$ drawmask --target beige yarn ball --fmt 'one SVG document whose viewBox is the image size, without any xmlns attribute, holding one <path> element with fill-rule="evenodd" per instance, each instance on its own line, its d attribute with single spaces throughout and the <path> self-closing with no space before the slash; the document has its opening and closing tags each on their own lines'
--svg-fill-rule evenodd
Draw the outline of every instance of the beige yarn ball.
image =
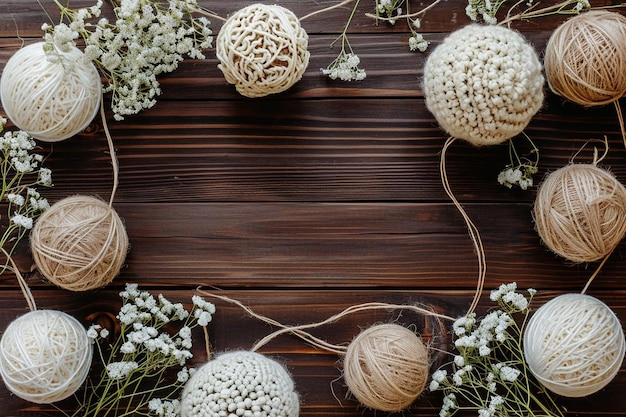
<svg viewBox="0 0 626 417">
<path fill-rule="evenodd" d="M 618 13 L 604 10 L 594 10 L 580 14 L 566 21 L 553 32 L 547 44 L 544 61 L 546 76 L 549 86 L 553 92 L 575 103 L 585 106 L 602 105 L 616 101 L 626 93 L 626 17 Z"/>
<path fill-rule="evenodd" d="M 555 253 L 574 262 L 591 262 L 601 259 L 610 253 L 620 242 L 626 233 L 626 189 L 611 173 L 592 164 L 570 164 L 549 174 L 538 189 L 533 212 L 536 230 L 546 246 Z"/>
<path fill-rule="evenodd" d="M 252 98 L 260 97 L 285 91 L 301 79 L 309 63 L 308 38 L 306 31 L 302 28 L 298 19 L 290 10 L 278 5 L 253 4 L 238 11 L 228 18 L 218 34 L 216 41 L 216 55 L 220 62 L 218 67 L 223 73 L 228 83 L 233 84 L 241 95 Z"/>
<path fill-rule="evenodd" d="M 624 334 L 619 320 L 610 308 L 596 298 L 582 294 L 566 294 L 554 298 L 536 311 L 528 322 L 524 334 L 524 353 L 529 369 L 542 384 L 555 393 L 568 397 L 580 397 L 589 395 L 598 391 L 604 387 L 613 379 L 620 369 L 626 350 Z"/>
<path fill-rule="evenodd" d="M 49 142 L 60 141 L 71 137 L 85 129 L 94 118 L 99 108 L 101 89 L 100 77 L 96 68 L 78 48 L 74 47 L 68 52 L 58 52 L 62 55 L 61 62 L 50 62 L 44 51 L 44 42 L 39 42 L 24 47 L 16 52 L 7 62 L 0 79 L 0 99 L 9 119 L 17 126 L 36 139 Z"/>
<path fill-rule="evenodd" d="M 48 404 L 65 399 L 75 393 L 85 381 L 91 364 L 93 348 L 82 325 L 73 317 L 63 312 L 52 310 L 35 310 L 20 316 L 7 327 L 0 341 L 0 374 L 7 388 L 18 397 L 38 404 Z"/>
<path fill-rule="evenodd" d="M 42 214 L 31 231 L 30 240 L 33 258 L 42 275 L 59 287 L 73 291 L 85 291 L 105 286 L 117 276 L 125 260 L 129 244 L 127 234 L 123 223 L 115 210 L 102 200 L 89 196 L 76 195 L 60 200 Z"/>
<path fill-rule="evenodd" d="M 180 400 L 180 417 L 211 416 L 219 416 L 224 415 L 235 416 L 274 417 L 299 417 L 299 400 L 292 378 L 282 365 L 269 357 L 250 351 L 234 351 L 219 355 L 202 366 L 194 373 L 185 385 Z"/>
<path fill-rule="evenodd" d="M 427 108 L 435 117 L 440 126 L 451 136 L 465 140 L 476 146 L 499 144 L 521 133 L 541 107 L 544 100 L 542 67 L 534 48 L 517 32 L 504 27 L 487 25 L 471 24 L 451 33 L 430 55 L 425 63 L 423 85 Z"/>
<path fill-rule="evenodd" d="M 360 333 L 349 345 L 343 362 L 344 368 L 344 378 L 349 389 L 358 401 L 364 405 L 373 409 L 390 412 L 403 410 L 411 405 L 423 391 L 428 378 L 429 358 L 427 350 L 419 337 L 412 331 L 397 324 L 381 324 L 369 328 Z"/>
</svg>

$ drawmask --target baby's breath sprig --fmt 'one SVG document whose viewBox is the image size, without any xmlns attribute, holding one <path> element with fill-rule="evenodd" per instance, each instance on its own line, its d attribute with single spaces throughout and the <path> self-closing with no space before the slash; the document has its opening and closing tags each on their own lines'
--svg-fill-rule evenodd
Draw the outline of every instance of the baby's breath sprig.
<svg viewBox="0 0 626 417">
<path fill-rule="evenodd" d="M 6 131 L 0 137 L 0 170 L 2 178 L 2 186 L 0 190 L 0 201 L 7 202 L 6 218 L 9 224 L 3 225 L 4 232 L 0 238 L 0 248 L 10 256 L 19 242 L 28 232 L 33 227 L 34 221 L 41 213 L 50 207 L 47 199 L 41 197 L 35 186 L 39 185 L 47 187 L 52 186 L 51 170 L 42 166 L 43 156 L 32 151 L 36 148 L 36 142 L 29 134 L 23 131 Z M 0 134 L 4 131 L 7 119 L 0 117 Z M 6 269 L 8 260 L 5 260 L 4 266 L 0 267 L 0 274 Z"/>
<path fill-rule="evenodd" d="M 539 150 L 530 138 L 524 132 L 523 135 L 531 146 L 531 150 L 525 155 L 520 156 L 517 151 L 514 144 L 513 139 L 508 141 L 510 163 L 498 174 L 498 182 L 508 188 L 512 188 L 515 184 L 524 190 L 533 185 L 533 180 L 532 176 L 538 172 L 539 154 Z"/>
<path fill-rule="evenodd" d="M 519 20 L 559 14 L 560 15 L 573 15 L 578 14 L 590 8 L 589 0 L 564 0 L 558 3 L 540 9 L 536 9 L 540 3 L 539 0 L 519 0 L 509 8 L 505 20 L 499 23 L 500 25 L 507 24 L 515 20 Z M 499 24 L 496 15 L 502 6 L 508 0 L 468 0 L 468 4 L 466 7 L 466 15 L 473 21 L 477 21 L 481 20 L 489 24 Z M 526 4 L 526 10 L 516 15 L 512 15 L 512 11 L 523 4 Z"/>
<path fill-rule="evenodd" d="M 366 73 L 364 69 L 359 68 L 360 58 L 354 53 L 347 36 L 347 31 L 356 12 L 360 0 L 355 0 L 352 10 L 341 34 L 331 44 L 332 47 L 336 42 L 341 41 L 341 50 L 337 57 L 325 68 L 320 69 L 323 74 L 334 80 L 339 79 L 343 81 L 360 81 L 366 78 Z"/>
<path fill-rule="evenodd" d="M 456 320 L 453 326 L 455 340 L 454 344 L 458 352 L 451 363 L 439 369 L 432 374 L 430 385 L 431 392 L 441 390 L 444 394 L 440 417 L 451 416 L 458 412 L 470 410 L 476 411 L 479 417 L 509 416 L 528 417 L 564 417 L 546 390 L 530 376 L 530 372 L 525 361 L 522 344 L 524 327 L 528 319 L 530 311 L 529 306 L 536 291 L 532 289 L 528 289 L 528 296 L 518 292 L 516 283 L 503 284 L 490 294 L 490 299 L 498 304 L 499 309 L 492 311 L 479 321 L 473 312 Z M 520 325 L 515 319 L 515 315 L 521 315 Z"/>
<path fill-rule="evenodd" d="M 201 11 L 195 0 L 114 0 L 115 21 L 111 22 L 106 18 L 100 18 L 103 0 L 97 0 L 97 4 L 86 8 L 72 9 L 61 4 L 59 0 L 53 0 L 61 11 L 62 22 L 55 25 L 44 24 L 42 28 L 45 32 L 46 51 L 49 59 L 56 60 L 69 48 L 75 46 L 75 40 L 81 37 L 85 44 L 84 54 L 95 63 L 105 81 L 105 92 L 112 92 L 112 109 L 116 120 L 122 120 L 125 116 L 135 114 L 156 104 L 156 97 L 162 92 L 156 76 L 174 71 L 185 56 L 197 59 L 205 59 L 202 50 L 211 46 L 213 38 L 209 20 L 204 17 L 195 18 L 194 13 Z"/>
<path fill-rule="evenodd" d="M 123 303 L 117 315 L 120 327 L 119 333 L 113 341 L 109 341 L 110 330 L 94 324 L 88 329 L 88 336 L 96 343 L 98 356 L 102 362 L 103 369 L 98 380 L 86 382 L 85 390 L 78 409 L 72 415 L 62 411 L 66 416 L 79 417 L 93 417 L 151 415 L 165 417 L 174 417 L 178 415 L 180 405 L 178 399 L 180 391 L 192 373 L 185 365 L 192 356 L 192 331 L 196 326 L 206 327 L 215 312 L 215 306 L 198 295 L 192 297 L 193 309 L 189 313 L 181 303 L 173 303 L 160 294 L 156 297 L 145 291 L 140 291 L 137 284 L 127 284 L 124 291 L 120 292 Z"/>
</svg>

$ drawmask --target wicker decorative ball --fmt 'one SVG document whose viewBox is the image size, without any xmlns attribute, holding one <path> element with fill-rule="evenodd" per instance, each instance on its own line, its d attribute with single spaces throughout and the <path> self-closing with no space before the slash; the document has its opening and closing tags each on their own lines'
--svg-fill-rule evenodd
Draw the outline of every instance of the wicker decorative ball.
<svg viewBox="0 0 626 417">
<path fill-rule="evenodd" d="M 211 416 L 297 417 L 299 413 L 299 399 L 292 378 L 281 364 L 261 354 L 249 351 L 233 351 L 219 355 L 196 370 L 183 389 L 180 402 L 180 417 Z"/>
<path fill-rule="evenodd" d="M 42 214 L 36 222 L 30 234 L 31 251 L 36 265 L 43 276 L 59 287 L 73 291 L 85 291 L 105 286 L 117 276 L 125 260 L 129 245 L 128 237 L 123 223 L 115 210 L 103 201 L 95 197 L 76 195 L 60 200 Z"/>
<path fill-rule="evenodd" d="M 85 129 L 94 118 L 99 108 L 101 89 L 100 77 L 96 68 L 78 48 L 74 47 L 68 52 L 58 52 L 62 56 L 58 62 L 51 62 L 47 58 L 42 41 L 24 47 L 16 52 L 9 60 L 4 68 L 0 81 L 0 99 L 9 119 L 18 127 L 30 134 L 33 138 L 49 142 L 55 142 L 69 138 Z"/>
<path fill-rule="evenodd" d="M 626 350 L 625 336 L 620 323 L 613 311 L 601 301 L 591 296 L 582 294 L 564 294 L 553 299 L 538 309 L 529 320 L 524 333 L 524 354 L 529 368 L 533 374 L 542 384 L 555 393 L 568 397 L 581 397 L 595 393 L 607 385 L 617 374 L 621 366 Z"/>
<path fill-rule="evenodd" d="M 542 67 L 535 50 L 518 32 L 504 27 L 472 24 L 451 33 L 430 55 L 425 63 L 423 85 L 427 108 L 435 117 L 440 126 L 451 136 L 465 140 L 476 146 L 493 145 L 503 142 L 521 133 L 542 106 L 544 97 Z"/>
<path fill-rule="evenodd" d="M 412 331 L 400 325 L 391 323 L 373 326 L 360 333 L 349 345 L 344 358 L 344 378 L 350 391 L 361 404 L 373 409 L 392 412 L 402 410 L 410 406 L 419 396 L 423 391 L 428 378 L 429 362 L 428 351 L 419 337 Z"/>
<path fill-rule="evenodd" d="M 603 10 L 592 10 L 573 17 L 566 21 L 553 32 L 547 44 L 544 61 L 547 81 L 552 91 L 573 102 L 587 107 L 606 104 L 616 101 L 626 93 L 626 17 L 619 13 Z"/>
<path fill-rule="evenodd" d="M 288 89 L 301 79 L 309 63 L 308 38 L 306 31 L 302 28 L 298 19 L 290 10 L 278 5 L 252 4 L 232 14 L 223 25 L 216 39 L 216 55 L 220 62 L 218 68 L 222 71 L 227 82 L 234 85 L 240 94 L 247 97 L 254 98 L 282 92 Z"/>
<path fill-rule="evenodd" d="M 626 234 L 626 188 L 608 171 L 591 164 L 570 164 L 549 174 L 538 189 L 533 212 L 536 230 L 546 246 L 555 253 L 573 262 L 590 262 L 600 260 L 612 252 Z"/>
<path fill-rule="evenodd" d="M 0 341 L 0 374 L 7 388 L 20 398 L 39 404 L 48 404 L 68 398 L 78 390 L 86 379 L 92 360 L 92 346 L 82 325 L 73 317 L 63 312 L 52 310 L 35 310 L 19 317 L 7 327 Z"/>
</svg>

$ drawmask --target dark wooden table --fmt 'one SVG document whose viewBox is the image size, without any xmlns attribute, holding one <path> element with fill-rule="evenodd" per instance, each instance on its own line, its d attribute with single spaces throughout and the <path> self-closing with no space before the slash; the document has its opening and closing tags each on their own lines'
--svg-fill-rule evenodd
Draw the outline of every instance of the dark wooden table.
<svg viewBox="0 0 626 417">
<path fill-rule="evenodd" d="M 128 281 L 187 304 L 198 285 L 216 290 L 288 325 L 320 321 L 350 305 L 372 301 L 426 304 L 448 315 L 463 315 L 473 296 L 477 274 L 476 257 L 463 220 L 442 189 L 438 161 L 446 137 L 425 107 L 420 80 L 426 54 L 409 52 L 407 23 L 377 24 L 363 14 L 373 11 L 374 1 L 362 1 L 349 32 L 350 40 L 368 74 L 365 81 L 349 83 L 329 80 L 319 73 L 339 52 L 328 46 L 342 29 L 351 5 L 302 22 L 310 37 L 311 62 L 301 82 L 287 92 L 261 99 L 245 99 L 224 81 L 212 48 L 204 61 L 186 60 L 175 73 L 161 78 L 163 92 L 156 107 L 119 123 L 108 119 L 120 166 L 120 185 L 113 205 L 125 222 L 131 245 L 125 268 L 112 284 L 102 289 L 76 294 L 49 285 L 32 267 L 28 246 L 21 244 L 15 257 L 40 307 L 63 310 L 87 324 L 94 314 L 114 314 L 119 308 L 118 293 Z M 580 291 L 598 264 L 573 265 L 546 250 L 534 230 L 531 213 L 536 187 L 525 191 L 503 188 L 495 179 L 508 160 L 508 145 L 476 149 L 459 142 L 448 153 L 449 184 L 482 234 L 487 260 L 487 290 L 510 281 L 538 289 L 537 306 L 560 293 Z M 626 182 L 626 152 L 613 107 L 584 109 L 548 93 L 545 104 L 526 130 L 540 149 L 540 171 L 536 179 L 566 164 L 589 141 L 607 137 L 611 149 L 603 163 L 621 180 Z M 301 395 L 301 415 L 311 417 L 386 415 L 359 407 L 346 393 L 336 355 L 317 350 L 290 336 L 281 336 L 260 350 L 286 364 Z M 41 144 L 56 185 L 44 194 L 52 202 L 76 193 L 109 197 L 113 177 L 106 141 L 97 118 L 90 131 L 54 145 Z M 3 0 L 0 6 L 0 70 L 21 44 L 39 40 L 46 13 L 59 16 L 51 0 L 28 0 Z M 217 312 L 209 329 L 213 351 L 247 349 L 274 329 L 247 316 L 238 307 L 217 301 Z M 414 324 L 427 342 L 446 345 L 447 338 L 414 313 L 383 312 L 354 315 L 313 332 L 332 343 L 347 343 L 364 327 L 391 320 Z M 572 415 L 599 416 L 626 415 L 626 373 L 622 370 L 608 387 L 588 398 L 558 400 Z M 625 246 L 619 246 L 587 293 L 601 299 L 626 322 Z M 433 49 L 450 32 L 468 23 L 464 0 L 448 0 L 425 14 L 421 30 Z M 6 272 L 0 282 L 0 330 L 28 309 L 13 275 Z M 12 395 L 0 385 L 0 415 L 7 417 L 60 416 L 53 407 L 34 405 Z M 551 31 L 566 18 L 560 16 L 513 23 L 542 54 Z M 441 395 L 425 392 L 404 415 L 438 415 Z M 278 2 L 301 16 L 337 1 L 287 0 Z M 203 2 L 199 4 L 223 16 L 250 3 L 242 0 Z M 579 162 L 591 162 L 592 150 L 588 146 L 576 157 Z M 201 341 L 197 343 L 195 364 L 206 360 Z M 485 293 L 478 309 L 483 313 L 492 305 Z M 222 23 L 213 21 L 214 34 Z M 71 408 L 69 399 L 60 406 Z"/>
</svg>

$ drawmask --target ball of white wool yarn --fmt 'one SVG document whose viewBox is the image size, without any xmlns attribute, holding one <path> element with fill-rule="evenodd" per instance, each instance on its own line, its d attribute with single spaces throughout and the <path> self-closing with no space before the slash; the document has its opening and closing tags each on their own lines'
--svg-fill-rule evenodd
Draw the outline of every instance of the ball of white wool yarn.
<svg viewBox="0 0 626 417">
<path fill-rule="evenodd" d="M 253 4 L 239 10 L 229 17 L 220 30 L 216 39 L 216 55 L 220 62 L 218 68 L 222 71 L 227 82 L 234 85 L 240 94 L 247 97 L 254 98 L 282 92 L 288 89 L 301 79 L 309 63 L 308 36 L 293 12 L 279 5 Z"/>
<path fill-rule="evenodd" d="M 235 416 L 273 417 L 297 417 L 299 413 L 299 400 L 291 377 L 281 364 L 261 354 L 249 351 L 234 351 L 221 354 L 198 369 L 186 384 L 181 396 L 181 417 L 208 417 Z"/>
<path fill-rule="evenodd" d="M 67 52 L 59 51 L 59 62 L 50 62 L 44 50 L 45 42 L 39 42 L 27 46 L 17 51 L 7 62 L 0 79 L 0 99 L 9 119 L 18 127 L 30 134 L 33 138 L 49 142 L 55 142 L 69 138 L 85 129 L 94 118 L 99 108 L 101 89 L 100 77 L 96 68 L 77 47 L 73 47 Z"/>
<path fill-rule="evenodd" d="M 596 392 L 605 387 L 617 374 L 621 366 L 625 353 L 625 338 L 620 322 L 611 309 L 598 299 L 584 294 L 564 294 L 553 299 L 538 309 L 530 319 L 524 332 L 524 354 L 530 370 L 537 379 L 550 390 L 560 395 L 568 397 L 583 397 Z"/>
<path fill-rule="evenodd" d="M 503 27 L 471 24 L 452 33 L 429 55 L 424 68 L 424 93 L 427 107 L 440 125 L 450 136 L 466 140 L 476 146 L 499 144 L 521 133 L 542 105 L 544 97 L 542 67 L 535 50 L 518 32 Z"/>
<path fill-rule="evenodd" d="M 0 374 L 8 389 L 20 398 L 39 404 L 48 404 L 65 399 L 75 393 L 86 379 L 92 360 L 92 345 L 83 326 L 73 317 L 63 312 L 54 310 L 35 310 L 20 316 L 7 327 L 0 341 Z"/>
</svg>

